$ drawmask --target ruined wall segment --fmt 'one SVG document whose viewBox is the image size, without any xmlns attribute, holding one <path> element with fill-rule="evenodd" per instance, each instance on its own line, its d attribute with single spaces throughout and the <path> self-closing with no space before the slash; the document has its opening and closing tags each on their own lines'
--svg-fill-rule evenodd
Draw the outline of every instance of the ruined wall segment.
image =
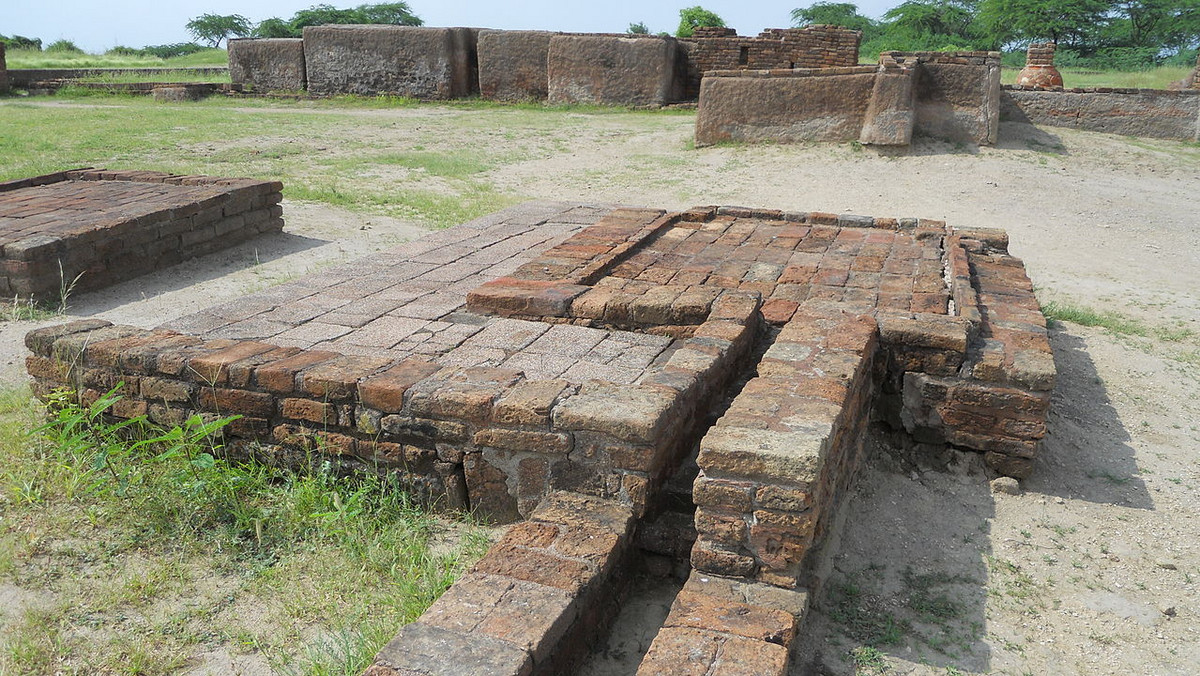
<svg viewBox="0 0 1200 676">
<path fill-rule="evenodd" d="M 322 95 L 346 94 L 373 95 L 387 94 L 431 100 L 442 100 L 472 96 L 478 93 L 478 81 L 476 48 L 477 30 L 468 28 L 438 28 L 372 25 L 328 25 L 305 27 L 303 37 L 304 54 L 309 91 Z"/>
<path fill-rule="evenodd" d="M 698 96 L 703 75 L 709 71 L 747 70 L 808 69 L 857 66 L 861 32 L 828 25 L 811 25 L 803 28 L 768 29 L 756 37 L 737 35 L 735 29 L 698 27 L 691 39 L 681 41 L 687 43 L 685 96 L 691 100 Z"/>
<path fill-rule="evenodd" d="M 485 99 L 516 102 L 523 101 L 541 101 L 548 99 L 548 58 L 551 38 L 557 34 L 546 31 L 520 31 L 484 30 L 479 33 L 478 48 L 480 96 Z"/>
<path fill-rule="evenodd" d="M 228 44 L 229 74 L 232 83 L 250 86 L 253 90 L 261 92 L 280 91 L 292 92 L 305 90 L 307 86 L 303 40 L 299 38 L 282 38 L 278 39 L 231 39 Z"/>
<path fill-rule="evenodd" d="M 680 100 L 682 93 L 681 83 L 677 75 L 677 42 L 673 37 L 629 37 L 586 35 L 557 35 L 551 38 L 548 56 L 548 99 L 553 104 L 594 104 L 638 106 L 661 106 Z"/>
<path fill-rule="evenodd" d="M 696 123 L 695 141 L 698 146 L 730 141 L 751 142 L 847 141 L 858 139 L 866 117 L 876 79 L 876 67 L 851 67 L 798 70 L 748 71 L 717 71 L 707 73 L 701 85 L 700 100 Z"/>
<path fill-rule="evenodd" d="M 1200 89 L 1165 90 L 1108 88 L 1079 88 L 1048 90 L 1005 85 L 1002 98 L 1002 119 L 1029 123 L 1124 135 L 1191 141 L 1200 140 Z"/>
<path fill-rule="evenodd" d="M 998 135 L 1000 103 L 1000 52 L 888 52 L 880 55 L 901 64 L 915 66 L 917 72 L 915 133 L 950 141 L 980 144 L 995 144 Z"/>
</svg>

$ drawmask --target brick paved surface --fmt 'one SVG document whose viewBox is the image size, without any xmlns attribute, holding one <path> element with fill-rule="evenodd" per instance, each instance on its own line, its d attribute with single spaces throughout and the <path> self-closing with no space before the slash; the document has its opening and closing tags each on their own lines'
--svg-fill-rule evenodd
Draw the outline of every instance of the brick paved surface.
<svg viewBox="0 0 1200 676">
<path fill-rule="evenodd" d="M 663 486 L 687 456 L 695 459 L 693 575 L 638 673 L 782 674 L 829 528 L 863 458 L 866 430 L 873 417 L 925 443 L 947 443 L 981 452 L 993 472 L 1027 476 L 1042 435 L 1055 372 L 1043 317 L 1021 262 L 1008 254 L 1004 232 L 949 227 L 938 221 L 707 207 L 679 213 L 544 203 L 513 208 L 147 331 L 92 320 L 30 332 L 28 369 L 39 395 L 65 383 L 89 403 L 120 382 L 126 397 L 112 414 L 174 425 L 192 412 L 242 415 L 225 433 L 227 449 L 273 459 L 316 451 L 345 466 L 393 473 L 419 495 L 503 521 L 532 519 L 513 530 L 423 618 L 381 652 L 370 674 L 435 673 L 453 663 L 463 673 L 566 674 L 614 609 L 632 522 L 651 517 Z M 729 403 L 715 424 L 710 417 L 721 400 Z"/>
<path fill-rule="evenodd" d="M 282 229 L 280 184 L 249 179 L 227 179 L 199 176 L 176 176 L 154 172 L 116 172 L 100 170 L 78 170 L 0 183 L 0 246 L 3 252 L 0 293 L 55 299 L 61 286 L 77 278 L 76 290 L 94 289 L 229 246 L 263 233 Z"/>
</svg>

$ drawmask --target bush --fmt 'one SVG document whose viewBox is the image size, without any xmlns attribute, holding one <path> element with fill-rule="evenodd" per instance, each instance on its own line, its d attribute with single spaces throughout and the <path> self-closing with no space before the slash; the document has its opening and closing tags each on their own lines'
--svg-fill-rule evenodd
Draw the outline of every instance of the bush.
<svg viewBox="0 0 1200 676">
<path fill-rule="evenodd" d="M 6 49 L 17 50 L 21 50 L 42 51 L 42 40 L 16 35 L 9 37 L 0 34 L 0 42 L 6 43 Z"/>
<path fill-rule="evenodd" d="M 53 42 L 45 47 L 45 52 L 62 53 L 72 53 L 81 54 L 85 52 L 70 40 L 61 39 Z"/>
<path fill-rule="evenodd" d="M 118 45 L 108 49 L 105 53 L 106 55 L 121 56 L 145 56 L 144 50 L 125 46 Z"/>
<path fill-rule="evenodd" d="M 208 48 L 193 42 L 187 43 L 176 43 L 172 44 L 147 46 L 141 50 L 142 55 L 148 55 L 165 59 L 193 54 L 208 49 Z"/>
</svg>

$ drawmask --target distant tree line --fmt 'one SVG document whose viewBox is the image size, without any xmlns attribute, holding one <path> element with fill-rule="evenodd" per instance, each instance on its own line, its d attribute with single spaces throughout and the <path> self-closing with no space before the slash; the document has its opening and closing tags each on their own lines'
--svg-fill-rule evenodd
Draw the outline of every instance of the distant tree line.
<svg viewBox="0 0 1200 676">
<path fill-rule="evenodd" d="M 886 12 L 880 21 L 861 15 L 855 3 L 822 1 L 791 11 L 794 25 L 833 24 L 859 30 L 863 33 L 861 55 L 872 60 L 885 50 L 1005 50 L 1019 52 L 1031 42 L 1050 41 L 1058 43 L 1057 64 L 1068 66 L 1132 70 L 1164 64 L 1187 65 L 1194 63 L 1200 42 L 1200 0 L 908 0 Z M 1018 53 L 1005 58 L 1013 66 L 1024 57 Z"/>
</svg>

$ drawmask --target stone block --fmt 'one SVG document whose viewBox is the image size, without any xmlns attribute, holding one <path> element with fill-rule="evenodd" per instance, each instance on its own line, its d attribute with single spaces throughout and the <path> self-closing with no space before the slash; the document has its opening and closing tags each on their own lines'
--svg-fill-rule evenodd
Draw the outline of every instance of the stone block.
<svg viewBox="0 0 1200 676">
<path fill-rule="evenodd" d="M 309 91 L 320 95 L 352 94 L 371 96 L 386 94 L 433 100 L 442 100 L 472 96 L 479 92 L 476 65 L 476 31 L 468 28 L 436 28 L 383 25 L 325 25 L 305 27 L 303 38 L 304 57 Z"/>
<path fill-rule="evenodd" d="M 589 104 L 639 106 L 662 106 L 680 99 L 682 93 L 681 84 L 676 71 L 676 40 L 665 37 L 647 37 L 641 38 L 591 35 L 556 35 L 551 38 L 548 53 L 548 97 L 552 104 Z"/>
<path fill-rule="evenodd" d="M 528 652 L 514 644 L 479 633 L 465 633 L 418 621 L 406 626 L 377 653 L 372 669 L 389 669 L 399 674 L 441 674 L 457 676 L 530 676 L 533 668 L 532 660 Z"/>
<path fill-rule="evenodd" d="M 998 135 L 1000 104 L 1000 65 L 997 58 L 993 64 L 990 59 L 982 64 L 960 64 L 923 61 L 918 68 L 916 87 L 916 118 L 914 131 L 919 134 L 952 141 L 982 144 L 995 144 Z"/>
<path fill-rule="evenodd" d="M 548 56 L 551 39 L 556 33 L 544 31 L 525 31 L 481 30 L 478 37 L 478 59 L 480 96 L 485 99 L 514 102 L 547 100 L 548 95 Z"/>
<path fill-rule="evenodd" d="M 905 146 L 910 144 L 915 122 L 915 101 L 914 90 L 915 70 L 910 68 L 899 68 L 887 69 L 881 68 L 876 74 L 874 85 L 859 139 L 862 144 L 893 146 Z"/>
<path fill-rule="evenodd" d="M 656 444 L 667 423 L 678 393 L 666 388 L 643 386 L 622 387 L 599 383 L 590 383 L 581 388 L 579 393 L 564 400 L 554 407 L 552 415 L 554 429 L 566 431 L 585 430 L 604 433 L 616 438 L 637 443 Z"/>
<path fill-rule="evenodd" d="M 702 80 L 695 132 L 696 145 L 701 146 L 724 142 L 767 142 L 848 141 L 858 139 L 862 131 L 876 76 L 871 72 L 842 75 L 822 75 L 816 70 L 810 75 L 783 77 L 729 77 L 709 75 Z"/>
<path fill-rule="evenodd" d="M 232 39 L 228 41 L 229 74 L 232 83 L 247 86 L 254 91 L 265 92 L 278 91 L 291 92 L 305 90 L 307 85 L 303 41 L 299 38 L 280 38 L 276 39 Z"/>
</svg>

